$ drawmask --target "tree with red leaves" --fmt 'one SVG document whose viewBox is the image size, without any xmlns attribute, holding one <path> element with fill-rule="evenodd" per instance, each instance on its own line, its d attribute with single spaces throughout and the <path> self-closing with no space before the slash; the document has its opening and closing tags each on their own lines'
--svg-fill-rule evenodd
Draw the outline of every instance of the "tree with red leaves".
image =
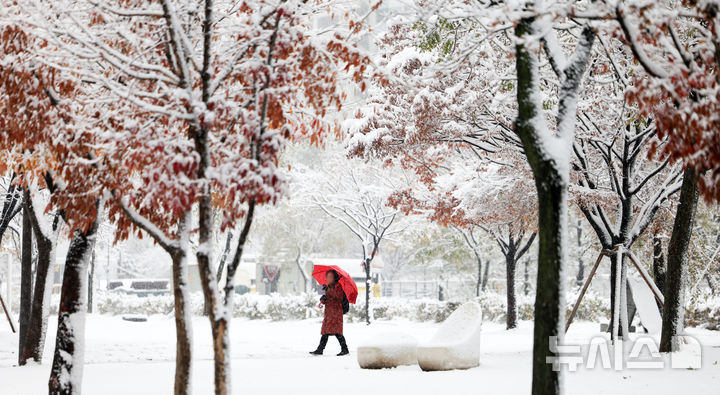
<svg viewBox="0 0 720 395">
<path fill-rule="evenodd" d="M 72 238 L 66 259 L 61 294 L 54 356 L 49 384 L 49 393 L 71 393 L 79 390 L 83 360 L 82 347 L 85 309 L 84 288 L 90 253 L 93 247 L 102 192 L 94 161 L 96 137 L 88 113 L 93 107 L 84 101 L 83 93 L 72 76 L 43 64 L 32 50 L 47 45 L 45 41 L 26 31 L 26 27 L 10 7 L 3 16 L 10 23 L 2 27 L 1 46 L 4 59 L 0 83 L 3 136 L 0 145 L 11 169 L 21 177 L 16 181 L 24 190 L 25 212 L 37 236 L 38 251 L 38 275 L 28 330 L 22 346 L 21 363 L 29 359 L 41 360 L 42 355 L 47 305 L 49 295 L 47 273 L 53 254 L 55 233 L 59 228 L 61 218 Z M 46 211 L 53 207 L 57 212 L 51 224 L 43 218 L 41 194 L 50 195 Z"/>
<path fill-rule="evenodd" d="M 196 255 L 212 330 L 215 359 L 215 392 L 221 394 L 230 393 L 229 325 L 234 291 L 233 281 L 258 205 L 274 203 L 285 191 L 285 183 L 278 171 L 278 155 L 286 141 L 304 137 L 317 144 L 332 125 L 322 120 L 328 107 L 341 108 L 345 93 L 339 87 L 344 78 L 359 83 L 366 71 L 368 60 L 354 48 L 355 32 L 362 27 L 335 16 L 335 26 L 317 34 L 311 29 L 313 16 L 327 11 L 313 2 L 294 1 L 228 2 L 204 1 L 193 3 L 166 0 L 156 3 L 118 1 L 109 3 L 61 1 L 38 8 L 29 7 L 38 34 L 51 45 L 37 50 L 43 61 L 56 70 L 67 70 L 79 76 L 102 109 L 91 115 L 98 124 L 101 152 L 88 160 L 101 164 L 106 178 L 102 180 L 111 216 L 118 223 L 120 239 L 142 229 L 173 256 L 176 304 L 176 322 L 179 337 L 175 392 L 188 392 L 190 341 L 184 326 L 190 325 L 183 307 L 189 234 L 197 230 L 199 245 Z M 214 211 L 221 215 L 221 231 L 241 221 L 239 240 L 234 247 L 223 290 L 218 289 L 215 271 L 211 267 Z M 196 205 L 198 214 L 197 227 L 192 225 L 191 211 Z"/>
</svg>

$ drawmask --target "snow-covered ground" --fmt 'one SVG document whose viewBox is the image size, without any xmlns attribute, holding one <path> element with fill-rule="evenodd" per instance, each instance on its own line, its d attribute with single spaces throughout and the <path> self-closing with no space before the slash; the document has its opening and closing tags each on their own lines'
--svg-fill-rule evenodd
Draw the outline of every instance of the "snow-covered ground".
<svg viewBox="0 0 720 395">
<path fill-rule="evenodd" d="M 402 321 L 376 322 L 369 327 L 360 323 L 346 324 L 346 335 L 352 354 L 347 357 L 336 357 L 339 347 L 335 339 L 331 337 L 325 356 L 313 357 L 307 354 L 318 344 L 320 320 L 273 322 L 235 319 L 232 326 L 233 388 L 236 394 L 315 394 L 339 387 L 342 394 L 436 394 L 451 391 L 452 395 L 469 394 L 530 394 L 531 375 L 532 322 L 522 322 L 518 330 L 506 331 L 503 324 L 487 323 L 483 327 L 480 367 L 464 371 L 436 372 L 423 372 L 416 366 L 376 371 L 359 369 L 353 348 L 364 338 L 387 331 L 408 331 L 421 341 L 429 339 L 437 328 L 437 324 Z M 83 387 L 84 394 L 171 394 L 173 383 L 174 327 L 172 318 L 157 315 L 142 323 L 123 321 L 119 316 L 88 315 L 87 340 Z M 703 344 L 703 365 L 701 369 L 624 370 L 582 369 L 568 373 L 566 382 L 569 394 L 718 394 L 720 386 L 720 333 L 691 329 L 690 333 Z M 45 394 L 55 334 L 55 320 L 50 321 L 44 364 L 38 366 L 16 367 L 16 338 L 4 322 L 0 323 L 0 395 Z M 193 384 L 195 394 L 210 394 L 212 389 L 212 356 L 208 322 L 204 317 L 194 317 L 195 354 Z M 587 343 L 590 337 L 597 334 L 598 325 L 593 323 L 575 323 L 568 334 L 568 343 Z"/>
</svg>

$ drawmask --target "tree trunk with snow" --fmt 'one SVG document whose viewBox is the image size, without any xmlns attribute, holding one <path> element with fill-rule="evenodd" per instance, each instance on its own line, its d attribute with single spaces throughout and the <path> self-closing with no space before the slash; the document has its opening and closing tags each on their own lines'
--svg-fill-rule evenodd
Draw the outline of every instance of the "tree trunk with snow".
<svg viewBox="0 0 720 395">
<path fill-rule="evenodd" d="M 218 288 L 215 272 L 210 268 L 212 224 L 212 208 L 209 195 L 199 198 L 199 247 L 196 254 L 199 272 L 205 303 L 208 309 L 213 339 L 214 365 L 214 378 L 215 394 L 220 395 L 225 395 L 231 392 L 229 346 L 228 321 L 220 304 Z"/>
<path fill-rule="evenodd" d="M 41 363 L 47 327 L 47 320 L 49 313 L 49 306 L 52 283 L 50 279 L 50 268 L 54 261 L 54 254 L 55 242 L 50 235 L 45 234 L 49 229 L 43 230 L 40 221 L 30 198 L 30 193 L 25 193 L 26 210 L 32 226 L 38 252 L 36 267 L 36 277 L 34 283 L 33 298 L 28 326 L 20 362 L 22 366 L 30 359 Z M 56 215 L 52 226 L 53 230 L 57 227 L 60 218 Z"/>
<path fill-rule="evenodd" d="M 72 394 L 81 392 L 82 375 L 84 360 L 84 332 L 85 328 L 87 271 L 94 244 L 97 227 L 97 223 L 93 223 L 87 231 L 75 231 L 69 247 L 65 263 L 58 317 L 58 324 L 54 356 L 48 385 L 50 394 Z"/>
<path fill-rule="evenodd" d="M 140 216 L 137 212 L 126 205 L 120 199 L 121 206 L 125 214 L 134 224 L 148 233 L 170 256 L 172 260 L 173 292 L 175 308 L 176 340 L 176 364 L 174 392 L 177 395 L 190 393 L 191 366 L 192 354 L 192 323 L 189 308 L 187 304 L 188 296 L 188 285 L 189 279 L 187 267 L 187 259 L 189 248 L 189 232 L 192 215 L 191 210 L 183 213 L 178 224 L 177 234 L 175 238 L 169 238 L 160 230 L 153 226 L 148 225 L 148 221 Z"/>
<path fill-rule="evenodd" d="M 231 369 L 231 364 L 229 352 L 230 342 L 229 335 L 228 318 L 220 304 L 218 288 L 215 273 L 210 266 L 211 253 L 212 217 L 212 207 L 209 193 L 199 198 L 199 227 L 198 231 L 199 239 L 199 246 L 196 255 L 201 283 L 205 302 L 208 308 L 210 322 L 213 339 L 214 365 L 214 383 L 216 395 L 225 395 L 231 392 L 231 383 L 230 379 Z M 206 133 L 204 137 L 196 136 L 196 146 L 202 159 L 199 172 L 204 170 L 207 165 L 207 154 L 205 145 Z M 198 178 L 203 178 L 205 174 L 200 174 Z"/>
<path fill-rule="evenodd" d="M 683 181 L 672 233 L 668 248 L 666 277 L 665 281 L 664 302 L 660 352 L 669 352 L 676 351 L 679 345 L 677 336 L 682 335 L 683 331 L 684 309 L 684 291 L 683 287 L 687 272 L 687 257 L 698 200 L 698 176 L 694 168 L 690 167 L 684 171 Z"/>
<path fill-rule="evenodd" d="M 174 312 L 176 331 L 176 353 L 175 370 L 174 395 L 190 394 L 190 390 L 192 347 L 191 319 L 189 306 L 187 306 L 188 279 L 188 275 L 186 251 L 181 248 L 171 254 L 172 262 L 173 293 L 174 297 Z"/>
<path fill-rule="evenodd" d="M 611 263 L 610 272 L 610 321 L 608 327 L 608 332 L 612 334 L 612 339 L 615 340 L 615 322 L 618 326 L 617 336 L 621 338 L 627 338 L 629 325 L 627 314 L 628 299 L 627 266 L 627 258 L 625 254 L 620 259 L 617 254 L 611 254 L 610 259 Z M 617 273 L 620 273 L 620 279 L 617 278 Z M 616 305 L 620 309 L 616 311 Z M 618 294 L 618 289 L 621 292 Z M 619 300 L 615 300 L 619 297 Z"/>
<path fill-rule="evenodd" d="M 225 246 L 220 260 L 218 266 L 216 273 L 216 279 L 219 283 L 222 277 L 222 274 L 224 270 L 227 258 L 231 248 L 232 237 L 233 237 L 232 231 L 228 231 L 226 238 Z M 203 305 L 203 315 L 208 317 L 209 313 L 209 308 L 206 302 L 204 300 Z"/>
<path fill-rule="evenodd" d="M 575 181 L 582 188 L 598 191 L 607 189 L 602 182 L 598 182 L 596 174 L 607 171 L 617 203 L 612 212 L 608 212 L 608 206 L 601 200 L 597 202 L 586 201 L 578 206 L 594 232 L 601 247 L 606 252 L 620 250 L 629 251 L 635 243 L 652 223 L 657 212 L 680 188 L 681 169 L 677 166 L 670 166 L 669 160 L 654 163 L 643 161 L 654 139 L 655 130 L 646 125 L 634 121 L 623 123 L 607 141 L 602 141 L 595 137 L 581 139 L 574 144 L 573 150 L 575 159 L 572 165 L 578 176 Z M 613 254 L 610 286 L 611 294 L 611 316 L 609 329 L 613 336 L 616 321 L 620 326 L 619 336 L 627 335 L 622 328 L 626 321 L 625 316 L 629 310 L 626 302 L 633 303 L 626 297 L 628 293 L 625 277 L 621 275 L 616 279 L 615 272 L 626 273 L 628 265 L 625 258 L 616 265 L 620 259 Z M 602 170 L 595 169 L 587 156 L 586 146 L 593 145 L 609 153 L 601 156 Z M 616 291 L 619 295 L 616 303 Z"/>
<path fill-rule="evenodd" d="M 224 289 L 224 300 L 219 299 L 220 295 L 216 287 L 212 287 L 213 283 L 203 281 L 203 291 L 206 303 L 210 305 L 209 315 L 213 340 L 215 380 L 215 393 L 225 395 L 231 393 L 230 327 L 232 317 L 234 294 L 234 277 L 239 266 L 254 218 L 254 214 L 256 205 L 254 199 L 249 202 L 244 225 L 240 233 L 233 257 L 227 267 L 227 274 Z M 199 258 L 202 251 L 198 251 L 198 260 Z M 210 275 L 209 270 L 204 276 Z M 201 279 L 204 277 L 201 270 Z M 210 253 L 206 250 L 205 255 Z M 212 280 L 208 277 L 208 281 Z"/>
<path fill-rule="evenodd" d="M 538 197 L 538 234 L 539 240 L 536 297 L 534 308 L 534 333 L 532 395 L 549 395 L 561 393 L 560 373 L 547 363 L 547 357 L 557 357 L 551 350 L 550 340 L 560 335 L 559 325 L 563 321 L 564 303 L 562 296 L 562 264 L 565 252 L 565 242 L 563 236 L 567 219 L 567 186 L 552 160 L 543 156 L 538 147 L 541 143 L 534 128 L 535 117 L 540 116 L 530 97 L 535 94 L 534 56 L 523 48 L 517 51 L 516 58 L 518 85 L 517 91 L 519 110 L 516 126 L 516 132 L 523 142 L 524 150 L 534 176 Z M 520 40 L 526 40 L 525 35 L 530 33 L 531 21 L 523 20 L 516 26 L 516 34 Z"/>
<path fill-rule="evenodd" d="M 225 267 L 225 264 L 231 248 L 231 244 L 233 236 L 232 230 L 227 232 L 226 241 L 222 256 L 221 257 L 216 274 L 218 282 L 222 278 L 222 274 Z"/>
<path fill-rule="evenodd" d="M 514 129 L 522 143 L 524 152 L 533 173 L 538 199 L 538 251 L 534 330 L 532 395 L 553 395 L 562 393 L 561 374 L 547 359 L 559 356 L 553 351 L 552 339 L 562 340 L 564 326 L 565 304 L 563 288 L 563 267 L 567 254 L 566 235 L 567 231 L 568 209 L 569 157 L 573 137 L 576 112 L 577 94 L 595 37 L 594 30 L 589 25 L 584 26 L 572 58 L 558 73 L 560 79 L 558 112 L 556 133 L 552 133 L 545 122 L 540 99 L 540 81 L 537 58 L 539 50 L 533 30 L 535 19 L 524 18 L 517 22 L 515 29 L 516 41 L 516 64 L 518 113 Z M 562 145 L 568 146 L 564 151 Z"/>
<path fill-rule="evenodd" d="M 23 207 L 21 245 L 21 275 L 20 298 L 19 327 L 18 356 L 18 365 L 25 364 L 22 358 L 23 354 L 23 349 L 25 342 L 28 329 L 32 306 L 32 263 L 32 227 L 27 210 Z"/>
</svg>

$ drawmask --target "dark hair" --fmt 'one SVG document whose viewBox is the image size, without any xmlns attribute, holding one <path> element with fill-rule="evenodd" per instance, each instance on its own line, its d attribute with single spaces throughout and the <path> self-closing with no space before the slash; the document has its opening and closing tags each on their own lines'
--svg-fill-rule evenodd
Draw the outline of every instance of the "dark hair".
<svg viewBox="0 0 720 395">
<path fill-rule="evenodd" d="M 331 269 L 327 272 L 330 273 L 332 273 L 334 277 L 336 283 L 340 278 L 340 275 L 335 270 Z"/>
</svg>

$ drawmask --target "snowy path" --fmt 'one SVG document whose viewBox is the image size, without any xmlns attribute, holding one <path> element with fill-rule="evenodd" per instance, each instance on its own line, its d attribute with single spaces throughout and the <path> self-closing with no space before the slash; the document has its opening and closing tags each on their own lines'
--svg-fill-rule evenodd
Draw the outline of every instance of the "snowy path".
<svg viewBox="0 0 720 395">
<path fill-rule="evenodd" d="M 491 323 L 485 325 L 482 339 L 481 367 L 465 371 L 423 373 L 416 366 L 380 371 L 361 370 L 354 357 L 334 357 L 339 348 L 335 339 L 331 339 L 325 357 L 310 357 L 306 352 L 315 348 L 319 335 L 319 321 L 272 322 L 235 320 L 233 324 L 233 387 L 236 394 L 313 394 L 325 391 L 320 383 L 332 386 L 343 384 L 344 394 L 437 394 L 452 390 L 453 395 L 472 394 L 528 394 L 530 386 L 532 335 L 532 323 L 522 322 L 519 329 L 507 332 L 503 325 Z M 83 389 L 84 394 L 165 394 L 171 392 L 173 379 L 174 331 L 172 318 L 152 316 L 147 323 L 125 322 L 118 317 L 91 315 L 88 319 L 86 361 Z M 720 333 L 697 330 L 691 331 L 703 343 L 703 368 L 696 370 L 647 370 L 619 371 L 595 369 L 591 371 L 581 370 L 567 375 L 568 394 L 672 394 L 680 392 L 690 394 L 717 394 L 720 387 Z M 51 321 L 45 355 L 46 363 L 40 366 L 16 368 L 16 339 L 6 326 L 0 325 L 0 394 L 46 394 L 46 385 L 54 340 L 55 323 Z M 211 393 L 212 367 L 209 327 L 204 317 L 194 317 L 195 356 L 193 384 L 195 394 Z M 421 341 L 431 337 L 438 325 L 403 321 L 375 322 L 370 328 L 360 323 L 346 325 L 346 334 L 351 350 L 363 338 L 379 332 L 398 330 L 411 332 Z M 597 324 L 576 323 L 569 333 L 569 342 L 583 343 L 597 331 Z"/>
</svg>

